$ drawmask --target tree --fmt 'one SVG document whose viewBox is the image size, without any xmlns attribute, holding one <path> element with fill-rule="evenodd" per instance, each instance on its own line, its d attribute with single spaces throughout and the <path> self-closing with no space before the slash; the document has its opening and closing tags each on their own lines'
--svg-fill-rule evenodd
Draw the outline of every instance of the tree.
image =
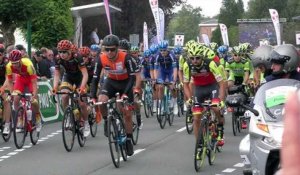
<svg viewBox="0 0 300 175">
<path fill-rule="evenodd" d="M 173 38 L 176 33 L 183 33 L 185 36 L 185 41 L 192 40 L 190 39 L 196 40 L 196 38 L 199 34 L 199 25 L 201 18 L 201 8 L 197 8 L 193 9 L 194 8 L 190 5 L 183 5 L 182 9 L 171 19 L 167 32 L 167 37 L 170 41 Z"/>
<path fill-rule="evenodd" d="M 39 12 L 39 14 L 32 18 L 32 45 L 37 48 L 46 47 L 50 48 L 55 47 L 58 41 L 62 39 L 72 39 L 74 31 L 74 27 L 70 8 L 72 7 L 72 0 L 56 1 L 58 0 L 48 0 L 42 4 L 43 10 Z M 27 27 L 23 26 L 24 33 L 26 33 L 26 28 Z"/>
<path fill-rule="evenodd" d="M 5 41 L 6 46 L 15 44 L 14 32 L 16 28 L 21 26 L 29 20 L 32 16 L 38 12 L 44 10 L 40 8 L 43 1 L 41 0 L 0 0 L 0 13 L 1 11 L 0 20 L 1 21 L 0 30 L 2 31 Z"/>
<path fill-rule="evenodd" d="M 258 18 L 270 18 L 269 9 L 276 9 L 280 15 L 284 8 L 285 10 L 287 6 L 287 1 L 277 0 L 250 0 L 248 4 L 249 5 L 249 9 L 247 13 L 246 12 L 246 17 L 249 18 L 255 19 Z M 290 10 L 289 8 L 288 10 Z"/>
<path fill-rule="evenodd" d="M 219 20 L 218 18 L 219 23 L 222 23 L 226 25 L 228 29 L 229 28 L 233 25 L 236 26 L 237 24 L 237 19 L 242 18 L 244 11 L 243 2 L 240 0 L 236 3 L 235 0 L 223 0 L 222 3 L 222 5 L 220 11 Z"/>
</svg>

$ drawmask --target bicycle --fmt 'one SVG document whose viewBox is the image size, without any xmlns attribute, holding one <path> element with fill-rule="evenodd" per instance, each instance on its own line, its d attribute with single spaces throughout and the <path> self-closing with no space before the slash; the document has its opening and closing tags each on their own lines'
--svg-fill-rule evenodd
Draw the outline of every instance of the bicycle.
<svg viewBox="0 0 300 175">
<path fill-rule="evenodd" d="M 96 137 L 97 132 L 98 124 L 96 120 L 96 110 L 94 106 L 93 108 L 93 104 L 91 100 L 90 99 L 86 100 L 88 101 L 87 105 L 88 104 L 89 111 L 88 109 L 88 120 L 90 127 L 91 136 L 94 137 Z"/>
<path fill-rule="evenodd" d="M 0 95 L 0 109 L 2 114 L 2 118 L 0 120 L 0 128 L 2 137 L 5 142 L 8 142 L 10 138 L 13 131 L 12 130 L 13 126 L 13 122 L 12 118 L 13 118 L 12 112 L 13 112 L 12 104 L 9 99 L 11 99 L 11 95 L 9 91 L 7 89 L 4 93 L 8 94 L 7 95 L 6 99 L 3 99 Z M 9 101 L 10 105 L 9 105 L 11 110 L 10 119 L 10 130 L 9 134 L 3 134 L 3 132 L 5 124 L 4 116 L 3 112 L 4 110 L 3 101 L 5 100 Z"/>
<path fill-rule="evenodd" d="M 82 147 L 84 146 L 86 141 L 86 136 L 85 138 L 83 133 L 84 127 L 84 121 L 82 120 L 81 119 L 80 115 L 81 113 L 78 100 L 79 97 L 81 101 L 83 101 L 82 96 L 79 95 L 77 91 L 74 91 L 70 92 L 59 92 L 55 93 L 58 95 L 62 95 L 64 94 L 69 96 L 69 101 L 68 105 L 65 109 L 62 122 L 62 136 L 65 149 L 69 152 L 71 151 L 74 145 L 75 136 L 77 135 L 79 146 Z M 56 104 L 58 102 L 57 101 L 53 95 L 53 100 Z"/>
<path fill-rule="evenodd" d="M 186 118 L 185 122 L 186 124 L 186 130 L 188 134 L 191 134 L 193 131 L 193 119 L 192 108 L 190 104 L 188 107 L 187 105 L 187 111 L 185 116 Z"/>
<path fill-rule="evenodd" d="M 232 127 L 233 135 L 236 136 L 238 132 L 239 133 L 240 133 L 242 129 L 246 129 L 247 128 L 242 128 L 242 122 L 246 122 L 246 117 L 245 119 L 244 114 L 246 110 L 241 106 L 235 103 L 233 103 L 231 102 L 238 98 L 243 100 L 243 104 L 245 102 L 250 102 L 250 99 L 247 94 L 243 85 L 238 85 L 240 86 L 234 86 L 228 89 L 229 94 L 226 99 L 226 102 L 229 108 L 229 111 L 232 112 Z"/>
<path fill-rule="evenodd" d="M 94 106 L 101 105 L 107 105 L 108 111 L 108 115 L 107 119 L 108 123 L 107 122 L 108 136 L 109 145 L 112 161 L 113 163 L 116 168 L 119 168 L 120 164 L 120 157 L 122 156 L 123 160 L 127 162 L 127 149 L 126 144 L 127 136 L 125 130 L 125 126 L 122 115 L 117 108 L 118 107 L 117 103 L 121 103 L 126 104 L 128 100 L 119 99 L 115 98 L 111 98 L 106 102 L 98 102 L 94 103 Z M 118 93 L 116 96 L 119 97 Z"/>
<path fill-rule="evenodd" d="M 178 87 L 176 88 L 177 90 L 177 94 L 178 92 L 177 96 L 178 112 L 178 117 L 184 116 L 184 95 L 182 86 L 178 84 Z"/>
<path fill-rule="evenodd" d="M 17 93 L 14 93 L 10 94 L 14 97 L 16 96 L 20 96 L 21 97 L 20 102 L 20 104 L 14 113 L 14 125 L 13 129 L 14 141 L 15 145 L 19 150 L 23 147 L 28 131 L 30 134 L 30 139 L 32 144 L 35 145 L 37 144 L 40 134 L 41 133 L 36 131 L 36 121 L 32 114 L 32 105 L 31 107 L 32 94 L 30 93 L 25 93 L 21 94 Z"/>
<path fill-rule="evenodd" d="M 217 140 L 216 123 L 214 114 L 212 110 L 211 111 L 211 107 L 216 107 L 215 105 L 211 103 L 211 100 L 206 100 L 205 102 L 200 105 L 204 107 L 204 111 L 202 113 L 201 123 L 198 134 L 198 138 L 197 138 L 195 146 L 194 159 L 194 163 L 195 169 L 197 172 L 203 167 L 205 158 L 207 155 L 209 165 L 213 165 L 214 161 L 215 161 L 217 149 L 218 149 L 217 144 Z M 194 105 L 195 107 L 199 106 L 199 104 L 195 103 Z"/>
<path fill-rule="evenodd" d="M 136 145 L 138 141 L 139 136 L 140 126 L 137 124 L 139 124 L 139 121 L 137 120 L 140 120 L 140 124 L 141 126 L 141 119 L 139 119 L 138 118 L 135 107 L 137 106 L 135 106 L 132 114 L 133 122 L 132 120 L 133 124 L 133 128 L 132 139 L 133 145 Z M 135 102 L 138 103 L 139 103 L 140 106 L 141 102 L 139 99 L 139 94 L 135 94 L 134 97 Z"/>
<path fill-rule="evenodd" d="M 144 86 L 145 84 L 144 88 L 143 101 L 144 110 L 146 118 L 150 118 L 148 117 L 153 116 L 153 93 L 152 86 L 151 82 L 154 80 L 150 79 L 145 79 L 144 82 Z"/>
<path fill-rule="evenodd" d="M 167 82 L 163 82 L 165 83 L 157 83 L 159 84 L 163 84 L 164 86 L 163 91 L 164 93 L 161 102 L 158 101 L 158 103 L 157 108 L 158 106 L 157 113 L 157 119 L 160 125 L 161 129 L 164 129 L 165 126 L 167 121 L 168 121 L 170 127 L 172 125 L 174 120 L 173 107 L 169 103 L 171 99 L 171 96 L 170 91 L 168 86 L 172 84 L 173 83 Z"/>
</svg>

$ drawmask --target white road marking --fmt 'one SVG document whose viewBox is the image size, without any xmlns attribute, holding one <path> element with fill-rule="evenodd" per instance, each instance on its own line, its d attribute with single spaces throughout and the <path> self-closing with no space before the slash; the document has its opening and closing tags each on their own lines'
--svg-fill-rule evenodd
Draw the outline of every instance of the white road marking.
<svg viewBox="0 0 300 175">
<path fill-rule="evenodd" d="M 224 170 L 221 172 L 227 173 L 231 173 L 237 169 L 230 168 L 228 168 Z"/>
<path fill-rule="evenodd" d="M 18 154 L 20 152 L 11 152 L 6 155 L 9 155 L 10 156 Z"/>
<path fill-rule="evenodd" d="M 26 150 L 24 149 L 17 149 L 14 151 L 20 152 Z"/>
<path fill-rule="evenodd" d="M 55 132 L 60 133 L 63 132 L 61 131 L 63 130 L 59 130 Z"/>
<path fill-rule="evenodd" d="M 55 133 L 51 133 L 54 135 L 60 134 L 57 132 L 53 132 Z"/>
<path fill-rule="evenodd" d="M 31 148 L 33 146 L 31 145 L 27 145 L 22 148 Z"/>
<path fill-rule="evenodd" d="M 143 151 L 145 151 L 145 149 L 138 149 L 134 151 L 134 155 L 135 155 Z"/>
<path fill-rule="evenodd" d="M 0 152 L 4 151 L 5 150 L 0 150 Z"/>
<path fill-rule="evenodd" d="M 0 162 L 4 160 L 5 159 L 0 159 Z"/>
<path fill-rule="evenodd" d="M 49 138 L 54 136 L 55 135 L 51 134 L 47 136 Z"/>
<path fill-rule="evenodd" d="M 6 159 L 10 157 L 11 156 L 4 156 L 0 157 L 0 159 Z"/>
<path fill-rule="evenodd" d="M 2 147 L 4 148 L 0 148 L 3 149 L 10 149 L 12 147 Z"/>
<path fill-rule="evenodd" d="M 176 132 L 181 132 L 187 129 L 185 128 L 187 127 L 183 127 L 183 128 L 177 130 Z"/>
<path fill-rule="evenodd" d="M 235 167 L 244 167 L 244 163 L 238 163 L 233 166 Z"/>
</svg>

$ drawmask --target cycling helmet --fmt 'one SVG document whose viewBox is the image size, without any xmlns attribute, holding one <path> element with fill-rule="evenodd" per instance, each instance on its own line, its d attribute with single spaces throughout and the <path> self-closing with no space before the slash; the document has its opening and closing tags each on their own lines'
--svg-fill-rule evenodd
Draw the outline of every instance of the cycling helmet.
<svg viewBox="0 0 300 175">
<path fill-rule="evenodd" d="M 73 53 L 77 53 L 78 51 L 78 47 L 74 44 L 72 44 L 71 47 L 71 52 Z"/>
<path fill-rule="evenodd" d="M 151 55 L 151 51 L 149 50 L 145 50 L 144 53 L 144 57 L 150 57 Z"/>
<path fill-rule="evenodd" d="M 88 57 L 90 53 L 90 49 L 87 47 L 82 47 L 78 49 L 79 53 L 84 57 Z"/>
<path fill-rule="evenodd" d="M 60 50 L 71 50 L 72 44 L 69 40 L 63 40 L 59 41 L 59 42 L 57 46 L 57 49 Z"/>
<path fill-rule="evenodd" d="M 271 46 L 266 45 L 262 45 L 255 49 L 253 55 L 251 57 L 252 63 L 255 68 L 259 66 L 260 65 L 264 65 L 266 69 L 271 69 L 271 62 L 270 55 L 273 49 Z"/>
<path fill-rule="evenodd" d="M 205 57 L 211 59 L 212 59 L 216 56 L 215 52 L 211 49 L 210 48 L 206 48 L 204 54 Z"/>
<path fill-rule="evenodd" d="M 228 50 L 227 46 L 223 45 L 221 46 L 217 49 L 217 52 L 221 54 L 225 54 L 229 51 Z"/>
<path fill-rule="evenodd" d="M 285 73 L 291 72 L 296 70 L 299 65 L 300 58 L 296 49 L 293 45 L 289 44 L 283 44 L 285 45 L 280 45 L 275 48 L 271 53 L 270 58 L 271 56 L 271 62 L 279 64 L 282 64 L 283 66 L 282 70 L 278 72 L 274 72 L 273 70 L 273 74 L 278 74 L 282 72 Z"/>
<path fill-rule="evenodd" d="M 100 46 L 96 44 L 94 44 L 90 46 L 90 50 L 95 52 L 99 52 L 100 50 Z"/>
<path fill-rule="evenodd" d="M 188 50 L 188 55 L 191 56 L 203 56 L 203 51 L 202 46 L 196 43 L 194 44 L 192 44 Z"/>
<path fill-rule="evenodd" d="M 133 46 L 130 48 L 130 52 L 139 52 L 139 47 L 135 46 Z"/>
<path fill-rule="evenodd" d="M 152 54 L 156 54 L 159 48 L 158 45 L 153 44 L 153 45 L 150 46 L 150 50 Z"/>
<path fill-rule="evenodd" d="M 119 40 L 118 36 L 111 34 L 109 35 L 108 35 L 104 37 L 102 45 L 105 46 L 119 46 Z"/>
<path fill-rule="evenodd" d="M 21 60 L 22 56 L 22 55 L 21 51 L 14 49 L 16 50 L 12 50 L 9 55 L 9 60 L 12 62 L 19 62 Z"/>
<path fill-rule="evenodd" d="M 182 48 L 179 46 L 175 46 L 175 48 L 173 50 L 174 54 L 179 55 L 182 53 Z"/>
<path fill-rule="evenodd" d="M 211 42 L 209 45 L 209 46 L 213 51 L 217 51 L 218 47 L 218 44 L 214 42 Z"/>
<path fill-rule="evenodd" d="M 162 40 L 159 44 L 159 49 L 167 49 L 168 47 L 168 42 L 164 40 L 163 42 Z"/>
<path fill-rule="evenodd" d="M 240 51 L 240 47 L 239 46 L 235 46 L 231 49 L 231 53 L 234 54 L 240 54 L 241 52 Z"/>
<path fill-rule="evenodd" d="M 191 45 L 192 44 L 196 43 L 196 41 L 194 40 L 188 40 L 190 41 L 186 42 L 185 47 L 188 49 Z"/>
<path fill-rule="evenodd" d="M 130 42 L 125 39 L 121 40 L 119 42 L 119 49 L 129 50 L 131 47 L 131 46 Z"/>
</svg>

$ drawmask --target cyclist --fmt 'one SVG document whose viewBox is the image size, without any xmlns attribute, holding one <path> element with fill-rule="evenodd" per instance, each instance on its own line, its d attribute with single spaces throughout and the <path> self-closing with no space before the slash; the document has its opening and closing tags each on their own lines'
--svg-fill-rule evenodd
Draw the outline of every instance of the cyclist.
<svg viewBox="0 0 300 175">
<path fill-rule="evenodd" d="M 142 92 L 142 88 L 141 90 L 142 85 L 141 68 L 141 58 L 139 56 L 139 47 L 135 46 L 132 46 L 130 49 L 130 54 L 133 59 L 134 60 L 137 67 L 136 78 L 135 85 L 133 89 L 133 93 L 138 95 L 138 100 L 141 100 Z M 135 101 L 135 108 L 137 119 L 137 121 L 138 127 L 142 128 L 142 123 L 140 109 L 141 107 L 139 102 Z"/>
<path fill-rule="evenodd" d="M 159 45 L 160 51 L 160 53 L 156 56 L 155 67 L 155 79 L 156 79 L 158 83 L 170 82 L 173 85 L 170 85 L 170 89 L 172 89 L 173 95 L 170 106 L 171 105 L 173 107 L 173 111 L 174 115 L 177 115 L 178 113 L 177 99 L 176 94 L 174 88 L 175 83 L 177 80 L 177 69 L 176 67 L 177 65 L 175 56 L 171 54 L 168 50 L 168 42 L 166 41 L 161 41 Z M 159 104 L 161 101 L 162 96 L 163 98 L 163 86 L 159 85 L 158 87 L 159 91 L 158 96 L 159 100 Z"/>
<path fill-rule="evenodd" d="M 99 45 L 94 44 L 90 46 L 90 56 L 94 59 L 98 58 L 101 50 L 99 46 Z"/>
<path fill-rule="evenodd" d="M 242 57 L 242 52 L 240 51 L 240 47 L 236 46 L 232 48 L 232 58 L 228 60 L 227 64 L 226 62 L 225 70 L 229 72 L 228 84 L 228 88 L 233 86 L 234 85 L 247 84 L 249 79 L 249 72 L 250 70 L 249 61 L 243 58 Z"/>
<path fill-rule="evenodd" d="M 122 99 L 128 98 L 129 104 L 132 109 L 133 97 L 133 93 L 132 89 L 135 80 L 136 66 L 134 62 L 132 57 L 126 53 L 118 50 L 119 42 L 119 38 L 114 35 L 108 35 L 104 37 L 103 42 L 104 52 L 100 56 L 100 57 L 97 61 L 91 88 L 91 96 L 96 99 L 97 88 L 101 73 L 102 69 L 106 70 L 108 74 L 108 78 L 104 80 L 104 84 L 101 88 L 100 94 L 98 98 L 99 102 L 107 102 L 110 98 L 115 97 L 115 93 L 120 93 Z M 133 145 L 131 141 L 132 137 L 132 114 L 130 110 L 124 110 L 125 130 L 126 130 L 127 138 L 126 143 L 127 153 L 129 156 L 133 155 Z M 104 132 L 105 136 L 108 136 L 107 129 L 107 108 L 105 105 L 101 105 L 100 108 L 104 121 Z"/>
<path fill-rule="evenodd" d="M 78 49 L 79 53 L 82 57 L 87 69 L 88 75 L 88 80 L 87 85 L 90 87 L 91 82 L 93 77 L 95 64 L 95 59 L 90 56 L 90 50 L 89 48 L 85 46 L 86 47 L 82 47 Z"/>
<path fill-rule="evenodd" d="M 205 99 L 210 98 L 213 91 L 217 91 L 215 95 L 220 99 L 220 105 L 224 101 L 225 95 L 225 90 L 224 81 L 221 73 L 216 63 L 212 60 L 204 57 L 203 53 L 200 53 L 203 51 L 202 47 L 198 44 L 194 44 L 189 48 L 188 52 L 188 56 L 189 60 L 184 63 L 183 74 L 184 72 L 184 91 L 186 92 L 188 99 L 187 103 L 190 104 L 192 103 L 191 97 L 194 96 L 200 104 L 204 102 Z M 224 144 L 223 133 L 224 127 L 223 129 L 224 118 L 221 113 L 220 108 L 214 108 L 213 109 L 218 119 L 218 145 L 221 146 Z M 193 122 L 194 134 L 197 140 L 198 134 L 198 130 L 200 126 L 201 122 L 201 114 L 203 110 L 202 106 L 197 108 L 193 108 L 194 124 Z M 190 83 L 193 83 L 193 88 L 190 87 Z M 194 87 L 194 92 L 191 91 Z"/>
<path fill-rule="evenodd" d="M 120 51 L 128 53 L 129 50 L 130 52 L 131 44 L 128 40 L 124 39 L 123 39 L 119 41 L 119 47 L 118 48 Z"/>
<path fill-rule="evenodd" d="M 55 69 L 53 87 L 53 93 L 55 94 L 59 88 L 63 92 L 72 92 L 74 85 L 81 95 L 86 93 L 86 89 L 88 78 L 88 74 L 87 69 L 82 57 L 71 48 L 75 48 L 69 40 L 62 40 L 58 42 L 57 47 L 59 54 L 55 61 Z M 89 136 L 90 132 L 90 127 L 88 121 L 88 117 L 87 104 L 79 99 L 79 104 L 81 109 L 81 113 L 84 121 L 84 137 Z M 69 95 L 62 95 L 62 105 L 64 110 L 68 104 Z M 60 74 L 60 65 L 65 69 L 60 87 L 58 86 L 61 75 Z"/>
<path fill-rule="evenodd" d="M 271 53 L 270 58 L 271 56 L 271 60 L 272 66 L 271 65 L 272 73 L 272 74 L 266 77 L 265 76 L 266 82 L 282 78 L 286 78 L 298 80 L 300 81 L 300 74 L 298 71 L 297 73 L 297 68 L 300 62 L 300 59 L 298 53 L 296 49 L 293 45 L 289 44 L 285 44 L 283 45 L 277 46 Z"/>
<path fill-rule="evenodd" d="M 159 46 L 155 44 L 152 44 L 149 49 L 151 53 L 150 60 L 151 65 L 150 70 L 150 74 L 152 79 L 155 79 L 155 65 L 156 57 L 158 54 Z M 156 84 L 154 84 L 153 87 L 153 112 L 156 112 L 157 110 L 157 104 L 158 94 L 158 90 L 157 90 L 158 88 Z"/>
<path fill-rule="evenodd" d="M 11 111 L 10 104 L 6 99 L 6 95 L 3 93 L 4 91 L 7 87 L 3 86 L 5 81 L 6 65 L 8 61 L 8 59 L 9 58 L 5 57 L 5 46 L 2 44 L 0 44 L 0 88 L 0 94 L 3 100 L 2 102 L 3 106 L 3 112 L 1 108 L 0 115 L 0 116 L 5 123 L 3 131 L 3 134 L 9 134 L 10 132 L 10 115 Z"/>
<path fill-rule="evenodd" d="M 38 96 L 37 77 L 36 72 L 32 63 L 30 59 L 28 58 L 22 58 L 22 52 L 18 50 L 14 50 L 10 52 L 9 57 L 9 62 L 6 66 L 6 78 L 5 82 L 3 86 L 8 88 L 11 92 L 16 93 L 24 93 L 24 91 L 28 91 L 33 94 L 32 103 L 33 111 L 35 115 L 36 121 L 36 132 L 40 132 L 42 125 L 40 109 L 38 101 Z M 14 108 L 15 109 L 17 109 L 19 105 L 20 100 L 21 96 L 15 96 L 13 100 Z M 13 84 L 13 74 L 15 74 L 15 78 Z"/>
</svg>

